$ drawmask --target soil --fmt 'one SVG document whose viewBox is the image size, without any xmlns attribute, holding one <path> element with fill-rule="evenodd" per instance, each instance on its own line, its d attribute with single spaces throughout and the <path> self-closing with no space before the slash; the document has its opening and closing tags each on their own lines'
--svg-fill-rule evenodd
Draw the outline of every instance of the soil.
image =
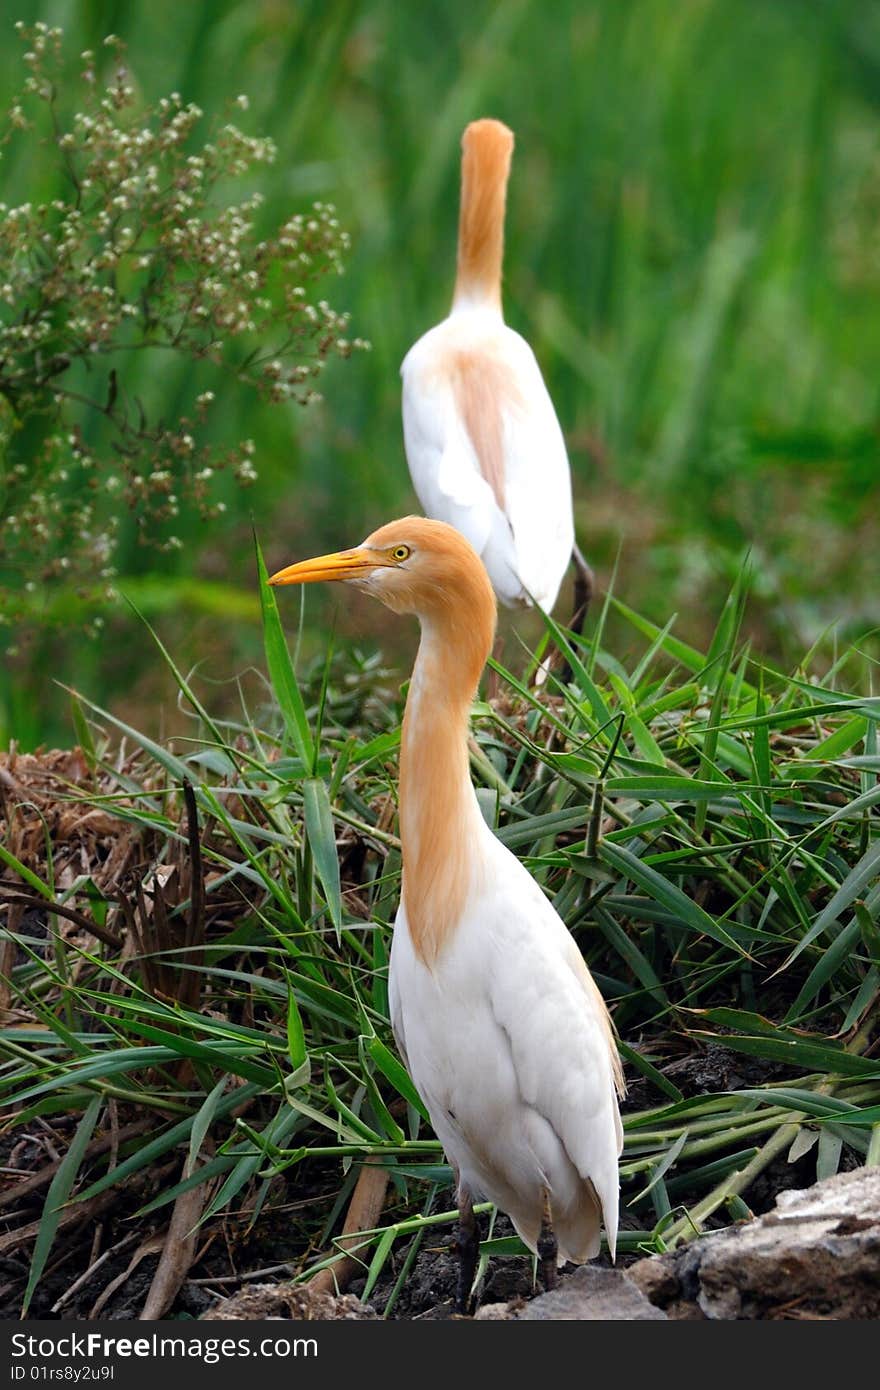
<svg viewBox="0 0 880 1390">
<path fill-rule="evenodd" d="M 172 1318 L 200 1318 L 225 1298 L 256 1282 L 283 1282 L 299 1272 L 313 1251 L 306 1246 L 307 1234 L 329 1215 L 338 1190 L 339 1166 L 312 1161 L 276 1178 L 271 1202 L 249 1230 L 247 1213 L 209 1225 L 189 1274 L 167 1315 Z M 84 1320 L 94 1316 L 97 1299 L 115 1282 L 119 1285 L 98 1310 L 102 1318 L 138 1319 L 160 1260 L 158 1249 L 150 1249 L 151 1240 L 158 1241 L 167 1219 L 167 1209 L 137 1221 L 136 1210 L 178 1175 L 175 1166 L 151 1175 L 152 1186 L 132 1185 L 100 1215 L 100 1253 L 121 1246 L 71 1294 L 67 1293 L 91 1266 L 97 1221 L 88 1218 L 57 1238 L 53 1259 L 36 1289 L 29 1313 L 31 1318 Z M 408 1320 L 438 1320 L 452 1316 L 457 1274 L 452 1230 L 442 1228 L 423 1242 L 390 1316 Z M 667 1065 L 666 1072 L 687 1096 L 764 1082 L 778 1073 L 777 1064 L 757 1062 L 713 1044 Z M 39 1218 L 46 1187 L 1 1211 L 0 1217 L 0 1317 L 17 1319 L 28 1274 L 31 1242 L 14 1247 L 14 1231 Z M 536 1295 L 529 1263 L 520 1258 L 492 1257 L 480 1296 L 483 1303 L 503 1303 Z M 749 1204 L 757 1214 L 773 1207 L 777 1193 L 789 1188 L 809 1186 L 815 1175 L 815 1156 L 808 1154 L 793 1165 L 779 1159 L 750 1189 Z M 46 1137 L 37 1120 L 28 1134 L 0 1139 L 0 1162 L 22 1169 L 46 1161 Z M 381 1316 L 410 1250 L 400 1242 L 370 1295 L 369 1303 Z M 637 1081 L 624 1109 L 658 1103 L 656 1092 Z M 494 1238 L 514 1234 L 509 1221 L 499 1214 L 493 1230 Z M 624 1208 L 621 1228 L 637 1228 L 641 1222 Z M 453 1189 L 438 1195 L 439 1208 L 455 1206 Z M 640 1256 L 622 1251 L 616 1265 L 623 1269 Z M 52 1119 L 55 1140 L 64 1139 L 63 1120 Z M 361 1295 L 365 1279 L 352 1280 L 348 1292 Z M 8 1187 L 22 1181 L 19 1175 L 5 1178 Z M 13 1249 L 3 1254 L 6 1241 Z M 611 1264 L 605 1256 L 596 1263 Z"/>
</svg>

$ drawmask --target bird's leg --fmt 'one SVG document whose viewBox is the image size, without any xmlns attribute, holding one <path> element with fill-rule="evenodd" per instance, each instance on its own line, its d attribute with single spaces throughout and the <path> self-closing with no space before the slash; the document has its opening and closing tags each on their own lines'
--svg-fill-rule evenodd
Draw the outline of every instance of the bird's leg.
<svg viewBox="0 0 880 1390">
<path fill-rule="evenodd" d="M 455 1307 L 457 1313 L 466 1315 L 473 1311 L 471 1293 L 476 1267 L 479 1248 L 479 1230 L 470 1192 L 460 1183 L 458 1189 L 459 1221 L 456 1243 L 456 1247 L 459 1260 L 459 1269 Z"/>
<path fill-rule="evenodd" d="M 594 589 L 594 580 L 593 571 L 576 544 L 572 548 L 572 562 L 575 570 L 574 589 L 574 611 L 568 625 L 572 634 L 576 637 L 581 636 Z M 556 650 L 539 665 L 535 678 L 535 687 L 542 687 L 554 667 L 560 671 L 558 679 L 563 686 L 571 681 L 573 673 L 570 662 L 565 658 L 561 650 Z"/>
<path fill-rule="evenodd" d="M 558 1254 L 558 1244 L 553 1230 L 549 1190 L 545 1187 L 543 1191 L 542 1217 L 537 1247 L 537 1251 L 541 1267 L 542 1282 L 546 1291 L 551 1291 L 557 1286 L 558 1278 L 557 1258 Z"/>
<path fill-rule="evenodd" d="M 572 560 L 575 568 L 574 595 L 575 608 L 568 627 L 577 635 L 581 635 L 594 589 L 594 576 L 592 570 L 576 543 L 572 552 Z"/>
<path fill-rule="evenodd" d="M 497 699 L 500 686 L 499 675 L 490 667 L 486 672 L 486 691 L 487 699 L 490 703 Z M 496 662 L 500 663 L 504 648 L 504 638 L 496 634 L 491 655 Z"/>
</svg>

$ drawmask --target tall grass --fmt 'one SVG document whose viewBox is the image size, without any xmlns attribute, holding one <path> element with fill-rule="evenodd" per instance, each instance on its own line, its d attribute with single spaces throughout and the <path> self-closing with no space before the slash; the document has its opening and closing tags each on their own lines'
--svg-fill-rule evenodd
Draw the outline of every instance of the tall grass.
<svg viewBox="0 0 880 1390">
<path fill-rule="evenodd" d="M 877 379 L 878 205 L 876 13 L 862 0 L 802 7 L 766 0 L 617 3 L 565 0 L 549 9 L 533 0 L 400 6 L 389 0 L 324 0 L 279 7 L 196 0 L 185 6 L 15 0 L 15 16 L 65 22 L 72 50 L 96 46 L 109 28 L 125 37 L 136 74 L 151 97 L 174 87 L 212 113 L 239 88 L 250 95 L 254 127 L 274 136 L 281 156 L 266 186 L 268 218 L 317 196 L 334 200 L 356 246 L 341 298 L 374 351 L 328 376 L 322 411 L 242 415 L 244 404 L 231 392 L 222 435 L 255 437 L 262 483 L 247 505 L 275 522 L 268 542 L 279 563 L 301 546 L 354 537 L 414 505 L 400 442 L 398 364 L 412 340 L 447 311 L 454 257 L 458 135 L 468 118 L 491 111 L 517 131 L 506 265 L 506 312 L 537 350 L 571 446 L 581 542 L 606 574 L 622 539 L 621 593 L 661 624 L 684 605 L 702 641 L 745 542 L 755 550 L 760 577 L 750 623 L 778 661 L 794 660 L 828 623 L 841 623 L 844 642 L 876 624 Z M 253 658 L 258 637 L 243 615 L 221 622 L 247 583 L 249 517 L 230 493 L 230 530 L 221 541 L 193 529 L 175 572 L 150 573 L 151 560 L 131 545 L 124 566 L 132 594 L 149 608 L 179 651 L 194 617 L 200 625 L 188 661 L 221 643 L 234 663 Z M 37 674 L 48 666 L 77 684 L 118 696 L 132 680 L 130 618 L 118 614 L 101 648 L 77 639 L 74 603 L 70 635 L 36 636 L 18 668 L 0 675 L 5 731 L 28 742 L 61 729 L 63 716 Z M 3 170 L 5 199 L 51 194 L 38 155 Z M 14 45 L 0 45 L 0 89 L 11 89 Z M 162 383 L 172 413 L 181 383 Z"/>
<path fill-rule="evenodd" d="M 287 1179 L 294 1199 L 321 1175 L 329 1190 L 291 1235 L 293 1273 L 310 1273 L 366 1157 L 390 1167 L 393 1195 L 382 1222 L 360 1245 L 369 1295 L 393 1254 L 454 1218 L 442 1199 L 451 1177 L 390 1037 L 387 1000 L 388 935 L 399 895 L 400 861 L 393 817 L 401 699 L 376 662 L 328 659 L 298 682 L 260 560 L 266 666 L 274 695 L 246 699 L 237 720 L 217 719 L 167 651 L 161 653 L 192 721 L 192 735 L 165 747 L 80 695 L 73 704 L 90 786 L 69 784 L 67 810 L 107 814 L 131 828 L 137 850 L 125 875 L 100 884 L 100 864 L 71 882 L 62 875 L 59 836 L 33 837 L 40 803 L 6 794 L 8 822 L 29 852 L 2 850 L 8 1009 L 13 1022 L 0 1035 L 0 1085 L 7 1132 L 25 1134 L 36 1121 L 64 1128 L 73 1142 L 53 1177 L 42 1217 L 18 1236 L 30 1268 L 21 1293 L 32 1312 L 60 1240 L 71 1254 L 78 1219 L 130 1211 L 158 1225 L 184 1200 L 188 1224 L 208 1235 L 225 1218 L 257 1223 Z M 748 1212 L 752 1189 L 773 1162 L 812 1153 L 818 1176 L 880 1158 L 880 1066 L 872 1043 L 880 1000 L 879 700 L 854 691 L 837 670 L 817 681 L 806 662 L 788 675 L 754 659 L 740 635 L 749 573 L 739 573 L 706 650 L 698 650 L 610 596 L 593 637 L 575 640 L 550 621 L 547 640 L 564 651 L 573 675 L 540 695 L 500 666 L 498 696 L 475 705 L 472 769 L 484 815 L 535 875 L 578 941 L 613 1011 L 635 1099 L 625 1115 L 623 1248 L 661 1249 Z M 723 1050 L 742 1055 L 745 1077 L 707 1094 L 686 1063 Z M 606 649 L 602 635 L 612 607 L 632 632 L 639 654 L 626 666 Z M 515 1240 L 490 1240 L 483 1254 L 516 1254 Z M 112 1153 L 93 1137 L 111 1128 L 117 1137 Z M 387 1313 L 405 1281 L 410 1259 L 403 1262 Z"/>
</svg>

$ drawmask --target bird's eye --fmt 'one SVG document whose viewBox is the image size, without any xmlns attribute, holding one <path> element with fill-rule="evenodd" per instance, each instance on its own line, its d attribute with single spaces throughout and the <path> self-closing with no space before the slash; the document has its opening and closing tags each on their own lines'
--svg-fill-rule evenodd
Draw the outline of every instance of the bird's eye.
<svg viewBox="0 0 880 1390">
<path fill-rule="evenodd" d="M 395 547 L 391 553 L 394 560 L 398 562 L 402 562 L 406 560 L 411 553 L 411 548 L 402 544 Z"/>
</svg>

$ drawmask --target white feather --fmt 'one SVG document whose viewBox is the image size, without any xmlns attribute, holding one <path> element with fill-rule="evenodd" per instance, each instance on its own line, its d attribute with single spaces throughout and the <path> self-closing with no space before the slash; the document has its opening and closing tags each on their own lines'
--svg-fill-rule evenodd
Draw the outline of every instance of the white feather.
<svg viewBox="0 0 880 1390">
<path fill-rule="evenodd" d="M 535 1251 L 540 1229 L 542 1187 L 548 1187 L 560 1261 L 581 1262 L 598 1254 L 600 1214 L 613 1252 L 616 1241 L 618 1210 L 618 1158 L 621 1134 L 607 1030 L 597 998 L 585 985 L 585 971 L 577 948 L 557 913 L 520 862 L 483 825 L 473 849 L 482 866 L 482 884 L 470 895 L 458 928 L 437 962 L 430 969 L 416 956 L 402 905 L 396 918 L 390 966 L 390 1004 L 395 1038 L 444 1149 L 471 1194 L 485 1196 L 507 1212 L 525 1243 Z"/>
<path fill-rule="evenodd" d="M 412 481 L 426 515 L 455 526 L 468 539 L 483 559 L 499 599 L 510 606 L 534 600 L 547 611 L 552 609 L 572 553 L 574 541 L 570 469 L 562 432 L 534 354 L 524 338 L 505 325 L 499 311 L 484 304 L 456 307 L 447 319 L 419 338 L 402 363 L 404 443 Z M 450 364 L 458 351 L 480 354 L 505 366 L 515 389 L 516 403 L 503 402 L 503 511 L 480 468 L 480 463 L 456 401 Z"/>
</svg>

